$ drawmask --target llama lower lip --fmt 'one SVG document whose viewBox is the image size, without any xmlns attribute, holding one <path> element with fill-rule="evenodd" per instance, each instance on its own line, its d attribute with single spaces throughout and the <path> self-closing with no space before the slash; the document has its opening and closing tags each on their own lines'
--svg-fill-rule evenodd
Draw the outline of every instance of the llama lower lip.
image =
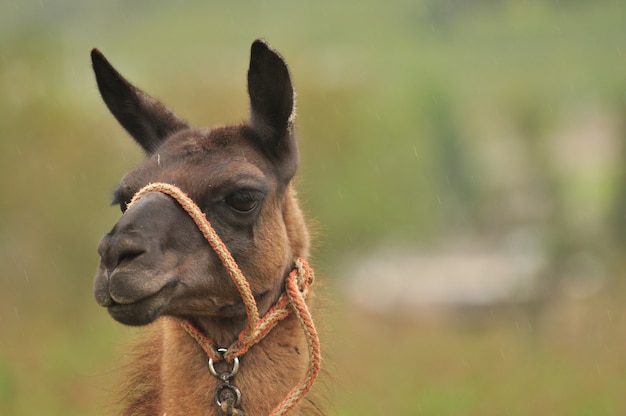
<svg viewBox="0 0 626 416">
<path fill-rule="evenodd" d="M 154 296 L 132 304 L 117 304 L 115 303 L 107 308 L 108 313 L 117 321 L 123 324 L 133 326 L 139 326 L 148 324 L 152 322 L 161 315 L 162 310 L 166 304 L 166 300 L 162 297 Z"/>
<path fill-rule="evenodd" d="M 119 305 L 130 305 L 137 304 L 145 300 L 159 295 L 175 287 L 179 281 L 177 278 L 170 278 L 163 284 L 159 287 L 150 287 L 155 284 L 134 284 L 132 279 L 138 280 L 152 278 L 155 280 L 163 280 L 166 276 L 152 276 L 148 273 L 139 274 L 135 271 L 121 270 L 114 275 L 114 278 L 109 280 L 101 290 L 105 292 L 105 296 L 110 299 L 109 303 Z"/>
<path fill-rule="evenodd" d="M 135 304 L 127 305 L 115 304 L 107 308 L 109 315 L 119 322 L 126 325 L 133 326 L 140 326 L 149 324 L 158 318 L 161 314 L 163 306 L 165 306 L 156 301 L 156 304 L 145 303 L 144 305 Z M 145 302 L 143 300 L 140 304 Z"/>
<path fill-rule="evenodd" d="M 117 321 L 126 325 L 137 326 L 149 324 L 159 317 L 169 301 L 172 290 L 177 284 L 178 280 L 171 280 L 155 293 L 147 297 L 142 298 L 131 303 L 118 303 L 113 299 L 111 304 L 107 306 L 108 313 Z"/>
</svg>

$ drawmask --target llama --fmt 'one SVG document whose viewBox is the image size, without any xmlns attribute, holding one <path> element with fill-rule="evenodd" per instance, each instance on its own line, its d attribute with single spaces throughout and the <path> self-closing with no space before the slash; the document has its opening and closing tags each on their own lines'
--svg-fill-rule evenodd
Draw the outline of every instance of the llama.
<svg viewBox="0 0 626 416">
<path fill-rule="evenodd" d="M 148 326 L 146 337 L 134 348 L 120 411 L 121 415 L 228 415 L 309 414 L 322 412 L 307 395 L 319 367 L 319 345 L 305 302 L 313 275 L 307 264 L 309 235 L 292 183 L 298 163 L 298 150 L 295 135 L 295 97 L 288 68 L 282 57 L 261 39 L 252 43 L 248 81 L 250 120 L 240 124 L 194 129 L 162 104 L 127 81 L 96 48 L 90 53 L 99 91 L 109 110 L 147 154 L 143 164 L 126 174 L 114 192 L 114 201 L 123 213 L 110 232 L 104 235 L 98 246 L 100 261 L 93 288 L 96 300 L 119 323 L 135 326 Z"/>
</svg>

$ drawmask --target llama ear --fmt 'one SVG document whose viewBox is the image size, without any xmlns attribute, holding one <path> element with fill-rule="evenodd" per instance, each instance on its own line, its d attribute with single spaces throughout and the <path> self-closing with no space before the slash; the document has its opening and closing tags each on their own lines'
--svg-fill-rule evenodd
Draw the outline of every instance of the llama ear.
<svg viewBox="0 0 626 416">
<path fill-rule="evenodd" d="M 295 96 L 287 66 L 282 57 L 262 40 L 259 39 L 253 42 L 251 49 L 250 67 L 248 73 L 248 89 L 251 107 L 251 124 L 261 139 L 263 148 L 271 155 L 283 162 L 288 162 L 293 172 L 284 172 L 288 175 L 293 176 L 297 162 L 297 146 L 295 140 L 293 123 L 295 118 Z"/>
<path fill-rule="evenodd" d="M 90 54 L 99 90 L 106 105 L 118 121 L 142 147 L 149 155 L 168 137 L 178 131 L 188 127 L 187 123 L 178 117 L 161 103 L 128 82 L 107 60 L 99 50 L 93 49 Z"/>
</svg>

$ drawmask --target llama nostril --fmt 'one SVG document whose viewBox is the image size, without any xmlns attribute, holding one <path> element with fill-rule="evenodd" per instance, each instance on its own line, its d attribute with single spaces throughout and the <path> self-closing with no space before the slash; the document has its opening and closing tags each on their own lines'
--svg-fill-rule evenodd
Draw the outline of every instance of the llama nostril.
<svg viewBox="0 0 626 416">
<path fill-rule="evenodd" d="M 118 258 L 117 264 L 116 267 L 120 267 L 119 266 L 124 264 L 125 263 L 129 263 L 133 261 L 145 253 L 145 250 L 130 250 L 125 252 L 121 252 Z"/>
<path fill-rule="evenodd" d="M 148 251 L 143 246 L 124 238 L 111 238 L 109 235 L 104 237 L 98 248 L 98 253 L 100 254 L 102 264 L 107 271 L 111 274 L 118 267 L 131 263 Z"/>
</svg>

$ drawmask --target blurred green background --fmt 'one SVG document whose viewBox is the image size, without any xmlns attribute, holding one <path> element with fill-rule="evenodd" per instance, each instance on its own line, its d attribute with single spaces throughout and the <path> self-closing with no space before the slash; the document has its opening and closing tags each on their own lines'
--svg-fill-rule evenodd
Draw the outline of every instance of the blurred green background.
<svg viewBox="0 0 626 416">
<path fill-rule="evenodd" d="M 117 221 L 118 210 L 109 206 L 110 192 L 125 172 L 142 161 L 142 153 L 107 111 L 96 90 L 89 59 L 90 48 L 98 46 L 121 72 L 195 125 L 235 122 L 247 117 L 246 74 L 251 40 L 263 36 L 288 59 L 297 91 L 302 162 L 298 182 L 301 200 L 315 227 L 314 263 L 325 284 L 320 324 L 324 329 L 326 388 L 332 414 L 343 415 L 626 415 L 626 283 L 624 279 L 626 232 L 626 4 L 622 1 L 552 0 L 301 1 L 224 2 L 194 1 L 7 1 L 0 5 L 0 415 L 110 415 L 106 402 L 122 374 L 119 363 L 126 344 L 142 331 L 117 325 L 92 299 L 91 286 L 98 259 L 95 250 L 98 240 Z"/>
</svg>

